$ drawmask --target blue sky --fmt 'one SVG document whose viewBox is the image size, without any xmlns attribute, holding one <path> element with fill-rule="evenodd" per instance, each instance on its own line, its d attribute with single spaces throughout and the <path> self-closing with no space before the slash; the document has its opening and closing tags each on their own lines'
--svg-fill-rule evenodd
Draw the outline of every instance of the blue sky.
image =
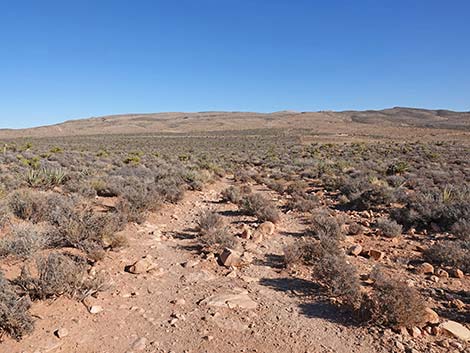
<svg viewBox="0 0 470 353">
<path fill-rule="evenodd" d="M 282 0 L 56 0 L 0 0 L 0 127 L 24 127 L 48 124 L 74 118 L 133 112 L 232 110 L 248 111 L 377 109 L 398 106 L 470 110 L 470 1 L 466 0 L 352 0 L 346 1 Z"/>
</svg>

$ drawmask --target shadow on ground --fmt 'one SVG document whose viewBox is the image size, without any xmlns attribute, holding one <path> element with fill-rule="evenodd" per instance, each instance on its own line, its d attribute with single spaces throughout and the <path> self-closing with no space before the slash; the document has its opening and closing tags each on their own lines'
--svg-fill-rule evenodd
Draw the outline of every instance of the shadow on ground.
<svg viewBox="0 0 470 353">
<path fill-rule="evenodd" d="M 336 324 L 340 324 L 344 326 L 356 326 L 356 323 L 352 317 L 339 309 L 334 305 L 327 301 L 320 299 L 324 290 L 321 286 L 313 282 L 298 278 L 284 277 L 286 278 L 262 278 L 259 283 L 275 290 L 284 292 L 293 297 L 302 299 L 298 306 L 303 315 L 310 318 L 320 318 Z"/>
</svg>

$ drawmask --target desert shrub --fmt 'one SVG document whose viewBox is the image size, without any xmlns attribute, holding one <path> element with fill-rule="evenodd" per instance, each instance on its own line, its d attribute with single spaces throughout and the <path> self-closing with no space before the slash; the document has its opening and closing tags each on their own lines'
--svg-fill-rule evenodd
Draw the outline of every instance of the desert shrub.
<svg viewBox="0 0 470 353">
<path fill-rule="evenodd" d="M 24 189 L 13 192 L 10 196 L 8 202 L 9 207 L 12 213 L 17 217 L 23 220 L 29 220 L 36 221 L 43 216 L 37 216 L 43 213 L 44 197 L 42 193 L 35 191 Z"/>
<path fill-rule="evenodd" d="M 312 213 L 312 218 L 311 216 L 309 230 L 313 235 L 318 236 L 325 236 L 330 237 L 336 239 L 341 239 L 343 235 L 341 228 L 341 224 L 337 218 L 330 215 L 328 211 L 324 209 L 320 209 Z"/>
<path fill-rule="evenodd" d="M 308 187 L 308 183 L 302 180 L 300 180 L 291 183 L 286 187 L 285 192 L 289 194 L 290 195 L 303 195 Z"/>
<path fill-rule="evenodd" d="M 360 308 L 362 296 L 359 278 L 355 267 L 348 262 L 346 256 L 342 253 L 338 255 L 328 253 L 316 262 L 313 269 L 313 274 L 315 278 L 323 283 L 328 288 L 329 292 L 339 300 L 341 305 L 346 309 L 351 310 L 356 310 Z"/>
<path fill-rule="evenodd" d="M 226 248 L 235 248 L 238 243 L 236 239 L 226 226 L 221 216 L 211 211 L 207 211 L 202 214 L 197 222 L 197 226 L 199 234 L 199 241 L 203 247 L 210 251 L 219 252 Z"/>
<path fill-rule="evenodd" d="M 391 215 L 397 222 L 408 227 L 423 228 L 427 228 L 431 225 L 438 226 L 443 230 L 450 230 L 456 222 L 470 221 L 470 193 L 469 188 L 465 187 L 461 189 L 446 188 L 442 189 L 434 189 L 423 192 L 417 192 L 409 197 L 406 207 L 394 210 Z"/>
<path fill-rule="evenodd" d="M 0 228 L 4 225 L 9 221 L 11 217 L 11 213 L 7 203 L 6 200 L 2 199 L 0 199 Z"/>
<path fill-rule="evenodd" d="M 248 215 L 257 217 L 259 221 L 263 222 L 266 221 L 277 222 L 280 218 L 279 210 L 272 202 L 261 194 L 257 193 L 244 196 L 240 202 L 240 207 L 243 212 Z"/>
<path fill-rule="evenodd" d="M 164 200 L 170 202 L 175 203 L 182 200 L 185 190 L 183 183 L 176 178 L 167 177 L 167 178 L 157 180 L 155 186 L 153 190 L 158 194 L 162 196 Z"/>
<path fill-rule="evenodd" d="M 105 288 L 106 284 L 103 277 L 95 277 L 91 278 L 86 276 L 87 265 L 86 260 L 81 257 L 69 254 L 52 253 L 45 257 L 38 258 L 36 262 L 37 272 L 37 276 L 32 276 L 29 268 L 25 266 L 22 270 L 21 274 L 13 283 L 20 287 L 32 299 L 44 299 L 57 297 L 64 295 L 81 300 L 90 295 Z"/>
<path fill-rule="evenodd" d="M 29 223 L 25 222 L 13 225 L 12 225 L 9 236 L 0 239 L 0 257 L 11 255 L 22 258 L 27 258 L 34 254 L 38 251 L 42 249 L 48 244 L 47 233 L 42 227 Z"/>
<path fill-rule="evenodd" d="M 350 207 L 357 210 L 367 210 L 376 208 L 380 206 L 384 206 L 394 201 L 394 196 L 393 189 L 389 187 L 380 184 L 378 185 L 372 185 L 367 189 L 358 194 L 353 197 L 349 197 L 350 203 Z"/>
<path fill-rule="evenodd" d="M 33 330 L 33 322 L 32 318 L 28 312 L 31 304 L 29 298 L 26 296 L 19 297 L 15 290 L 14 286 L 4 278 L 3 273 L 0 272 L 0 334 L 6 333 L 16 339 L 19 339 Z"/>
<path fill-rule="evenodd" d="M 451 228 L 451 230 L 459 239 L 467 241 L 470 241 L 470 219 L 462 219 L 453 224 Z"/>
<path fill-rule="evenodd" d="M 318 198 L 313 194 L 294 194 L 290 200 L 289 198 L 287 205 L 286 204 L 287 209 L 292 210 L 297 210 L 303 212 L 307 212 L 312 210 L 317 207 L 318 207 L 319 201 L 318 203 Z"/>
<path fill-rule="evenodd" d="M 393 220 L 392 220 L 385 218 L 381 218 L 376 221 L 376 226 L 381 232 L 384 236 L 391 238 L 401 235 L 402 231 L 402 226 Z"/>
<path fill-rule="evenodd" d="M 457 241 L 447 240 L 435 244 L 429 248 L 424 252 L 424 257 L 429 261 L 436 264 L 456 267 L 466 272 L 470 272 L 470 243 L 467 241 Z"/>
<path fill-rule="evenodd" d="M 208 211 L 207 211 L 201 215 L 197 222 L 197 227 L 198 231 L 202 234 L 205 234 L 210 232 L 216 229 L 220 228 L 224 226 L 224 222 L 222 216 L 214 212 Z"/>
<path fill-rule="evenodd" d="M 281 194 L 285 192 L 284 182 L 278 180 L 266 179 L 264 182 L 267 187 Z"/>
<path fill-rule="evenodd" d="M 361 301 L 361 292 L 359 279 L 355 267 L 348 263 L 347 259 L 338 242 L 335 238 L 320 233 L 318 239 L 303 239 L 284 249 L 284 258 L 287 265 L 298 263 L 302 263 L 312 267 L 312 277 L 323 285 L 331 295 L 337 298 L 339 302 L 345 309 L 356 310 L 360 307 Z"/>
<path fill-rule="evenodd" d="M 236 204 L 238 204 L 241 200 L 243 196 L 243 194 L 240 188 L 236 186 L 230 186 L 222 191 L 221 195 L 224 202 L 230 202 Z"/>
<path fill-rule="evenodd" d="M 363 232 L 363 226 L 360 224 L 355 222 L 350 224 L 349 223 L 348 232 L 349 234 L 353 235 L 357 235 Z"/>
<path fill-rule="evenodd" d="M 362 307 L 360 311 L 362 320 L 389 327 L 406 327 L 421 326 L 425 321 L 425 313 L 426 303 L 424 299 L 416 289 L 409 286 L 402 281 L 393 278 L 377 270 L 371 277 L 375 280 L 372 291 L 369 296 L 363 296 Z"/>
</svg>

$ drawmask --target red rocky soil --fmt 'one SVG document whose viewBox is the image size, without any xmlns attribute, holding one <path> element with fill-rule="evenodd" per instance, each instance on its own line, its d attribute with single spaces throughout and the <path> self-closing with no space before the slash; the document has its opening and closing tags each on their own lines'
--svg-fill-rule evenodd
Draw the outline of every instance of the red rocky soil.
<svg viewBox="0 0 470 353">
<path fill-rule="evenodd" d="M 251 241 L 245 241 L 246 260 L 251 263 L 236 270 L 220 266 L 213 256 L 200 255 L 194 235 L 197 217 L 205 210 L 209 209 L 220 212 L 232 226 L 234 235 L 240 232 L 238 227 L 243 223 L 256 227 L 253 218 L 237 215 L 237 206 L 220 202 L 220 192 L 232 183 L 225 179 L 208 186 L 203 192 L 188 192 L 182 202 L 176 205 L 167 205 L 158 213 L 151 215 L 144 225 L 130 225 L 126 231 L 130 244 L 122 250 L 108 253 L 103 261 L 99 262 L 94 270 L 107 272 L 111 285 L 109 289 L 81 303 L 64 298 L 53 301 L 34 303 L 32 311 L 36 319 L 36 331 L 19 342 L 6 338 L 0 345 L 0 352 L 59 352 L 102 353 L 147 352 L 302 352 L 386 352 L 404 350 L 407 342 L 396 344 L 393 331 L 385 331 L 385 339 L 379 331 L 352 325 L 349 319 L 327 303 L 316 301 L 311 293 L 319 290 L 310 282 L 293 276 L 282 267 L 283 248 L 303 232 L 306 226 L 297 213 L 283 213 L 274 233 L 258 244 Z M 145 257 L 134 269 L 127 267 Z M 269 192 L 262 187 L 256 186 L 256 191 Z M 270 192 L 274 199 L 277 194 Z"/>
</svg>

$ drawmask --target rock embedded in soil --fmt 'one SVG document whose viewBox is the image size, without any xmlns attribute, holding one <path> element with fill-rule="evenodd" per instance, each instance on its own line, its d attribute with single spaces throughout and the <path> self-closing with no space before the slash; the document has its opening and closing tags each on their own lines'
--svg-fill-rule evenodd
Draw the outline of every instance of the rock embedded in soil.
<svg viewBox="0 0 470 353">
<path fill-rule="evenodd" d="M 240 232 L 240 237 L 243 239 L 250 239 L 252 234 L 252 232 L 249 226 L 245 224 L 244 223 L 241 227 Z"/>
<path fill-rule="evenodd" d="M 53 333 L 57 336 L 57 337 L 61 339 L 67 337 L 69 333 L 67 329 L 65 328 L 60 328 L 58 329 Z"/>
<path fill-rule="evenodd" d="M 416 273 L 421 274 L 433 274 L 434 272 L 434 267 L 429 263 L 425 262 L 416 267 Z"/>
<path fill-rule="evenodd" d="M 214 295 L 203 300 L 200 304 L 217 307 L 239 308 L 246 309 L 254 309 L 257 307 L 257 303 L 250 298 L 247 293 L 242 293 L 235 294 L 224 294 Z"/>
<path fill-rule="evenodd" d="M 354 256 L 358 256 L 363 250 L 362 246 L 358 244 L 351 246 L 348 251 L 349 254 Z"/>
<path fill-rule="evenodd" d="M 132 343 L 131 348 L 132 350 L 137 351 L 143 351 L 146 347 L 147 343 L 147 339 L 144 337 L 142 337 L 137 339 Z"/>
<path fill-rule="evenodd" d="M 433 324 L 438 324 L 439 322 L 439 316 L 435 311 L 430 308 L 426 308 L 425 310 L 424 319 L 426 323 Z"/>
<path fill-rule="evenodd" d="M 127 271 L 133 274 L 140 274 L 148 272 L 154 269 L 156 266 L 151 256 L 147 255 L 148 256 L 145 256 L 141 259 L 132 264 L 132 265 L 128 266 Z"/>
<path fill-rule="evenodd" d="M 226 267 L 235 267 L 240 266 L 242 262 L 240 253 L 234 250 L 227 248 L 225 248 L 221 254 L 219 256 L 219 260 L 222 265 Z"/>
<path fill-rule="evenodd" d="M 367 257 L 374 259 L 375 261 L 379 261 L 383 259 L 385 255 L 384 252 L 378 250 L 372 249 L 369 250 L 364 252 L 364 250 L 361 254 L 365 255 Z"/>
</svg>

